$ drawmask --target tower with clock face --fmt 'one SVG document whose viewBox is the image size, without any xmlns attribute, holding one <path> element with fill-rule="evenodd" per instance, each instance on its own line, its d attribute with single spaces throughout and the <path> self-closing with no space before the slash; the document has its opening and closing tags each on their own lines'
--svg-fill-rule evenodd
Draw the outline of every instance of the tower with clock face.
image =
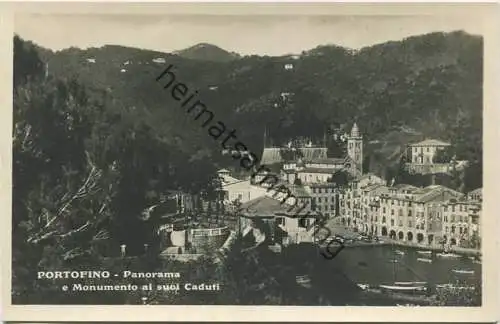
<svg viewBox="0 0 500 324">
<path fill-rule="evenodd" d="M 347 151 L 348 155 L 353 162 L 357 171 L 362 174 L 363 151 L 363 141 L 362 136 L 359 131 L 359 129 L 356 123 L 354 123 L 353 127 L 350 134 L 347 138 Z"/>
</svg>

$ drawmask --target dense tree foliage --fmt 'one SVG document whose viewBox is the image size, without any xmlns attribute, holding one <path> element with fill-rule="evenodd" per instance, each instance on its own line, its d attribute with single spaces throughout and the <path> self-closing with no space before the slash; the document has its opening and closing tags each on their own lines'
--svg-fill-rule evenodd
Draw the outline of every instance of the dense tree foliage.
<svg viewBox="0 0 500 324">
<path fill-rule="evenodd" d="M 144 244 L 151 244 L 151 227 L 141 219 L 142 210 L 159 201 L 160 195 L 170 190 L 211 194 L 217 185 L 213 180 L 216 168 L 203 151 L 179 146 L 166 134 L 156 130 L 134 107 L 126 106 L 116 100 L 106 91 L 88 88 L 72 79 L 45 77 L 41 62 L 32 45 L 15 37 L 14 52 L 15 69 L 13 155 L 13 281 L 15 298 L 35 300 L 40 281 L 35 281 L 36 269 L 75 267 L 79 264 L 90 265 L 94 262 L 99 262 L 103 247 L 118 251 L 118 244 L 127 244 L 129 254 L 142 253 Z"/>
</svg>

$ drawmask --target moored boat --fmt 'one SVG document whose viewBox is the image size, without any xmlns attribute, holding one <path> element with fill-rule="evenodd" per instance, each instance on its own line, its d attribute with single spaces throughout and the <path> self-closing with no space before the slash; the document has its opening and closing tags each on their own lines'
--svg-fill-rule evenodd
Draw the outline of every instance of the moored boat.
<svg viewBox="0 0 500 324">
<path fill-rule="evenodd" d="M 432 260 L 431 259 L 423 258 L 417 258 L 417 261 L 429 263 L 432 263 Z"/>
<path fill-rule="evenodd" d="M 460 255 L 444 252 L 446 253 L 438 253 L 435 255 L 441 258 L 459 258 L 460 256 Z"/>
<path fill-rule="evenodd" d="M 395 282 L 394 285 L 399 286 L 416 286 L 420 285 L 420 286 L 428 284 L 426 283 L 428 282 L 420 281 L 412 281 L 410 282 Z"/>
<path fill-rule="evenodd" d="M 401 292 L 425 292 L 427 288 L 421 285 L 415 286 L 411 286 L 391 285 L 379 285 L 379 288 L 386 291 Z"/>
<path fill-rule="evenodd" d="M 464 290 L 475 290 L 475 287 L 473 286 L 459 286 L 448 283 L 449 284 L 439 284 L 435 285 L 436 289 L 447 289 Z"/>
<path fill-rule="evenodd" d="M 452 269 L 452 272 L 459 274 L 474 274 L 474 270 L 457 269 Z"/>
<path fill-rule="evenodd" d="M 417 251 L 418 254 L 424 255 L 428 255 L 432 254 L 432 251 Z"/>
<path fill-rule="evenodd" d="M 399 255 L 405 255 L 405 252 L 399 250 L 395 250 L 394 252 Z"/>
</svg>

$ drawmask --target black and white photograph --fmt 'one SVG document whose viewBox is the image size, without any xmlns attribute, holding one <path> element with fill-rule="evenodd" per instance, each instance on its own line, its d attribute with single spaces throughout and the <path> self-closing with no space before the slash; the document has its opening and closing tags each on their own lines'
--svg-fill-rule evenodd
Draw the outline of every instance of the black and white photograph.
<svg viewBox="0 0 500 324">
<path fill-rule="evenodd" d="M 247 306 L 346 306 L 353 307 L 380 306 L 384 309 L 453 308 L 481 309 L 485 300 L 485 246 L 496 244 L 485 239 L 485 218 L 495 218 L 483 209 L 483 167 L 485 32 L 480 20 L 451 15 L 261 14 L 191 14 L 94 11 L 90 13 L 18 13 L 13 16 L 12 50 L 11 223 L 10 302 L 12 306 L 48 305 Z"/>
</svg>

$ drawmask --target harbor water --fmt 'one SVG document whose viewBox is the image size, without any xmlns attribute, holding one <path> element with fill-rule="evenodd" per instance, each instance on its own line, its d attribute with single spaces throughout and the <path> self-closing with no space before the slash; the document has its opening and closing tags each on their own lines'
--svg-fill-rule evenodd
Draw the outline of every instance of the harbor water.
<svg viewBox="0 0 500 324">
<path fill-rule="evenodd" d="M 324 260 L 327 262 L 336 263 L 335 266 L 339 266 L 348 278 L 349 277 L 353 282 L 373 285 L 386 284 L 392 284 L 395 282 L 421 282 L 423 281 L 438 284 L 457 283 L 472 284 L 481 280 L 481 264 L 475 262 L 466 256 L 460 256 L 457 258 L 443 258 L 429 254 L 419 254 L 415 248 L 384 246 L 359 246 L 344 248 L 333 260 Z M 420 259 L 432 259 L 432 262 L 424 262 L 417 260 Z M 463 272 L 458 273 L 452 270 L 458 270 Z"/>
</svg>

